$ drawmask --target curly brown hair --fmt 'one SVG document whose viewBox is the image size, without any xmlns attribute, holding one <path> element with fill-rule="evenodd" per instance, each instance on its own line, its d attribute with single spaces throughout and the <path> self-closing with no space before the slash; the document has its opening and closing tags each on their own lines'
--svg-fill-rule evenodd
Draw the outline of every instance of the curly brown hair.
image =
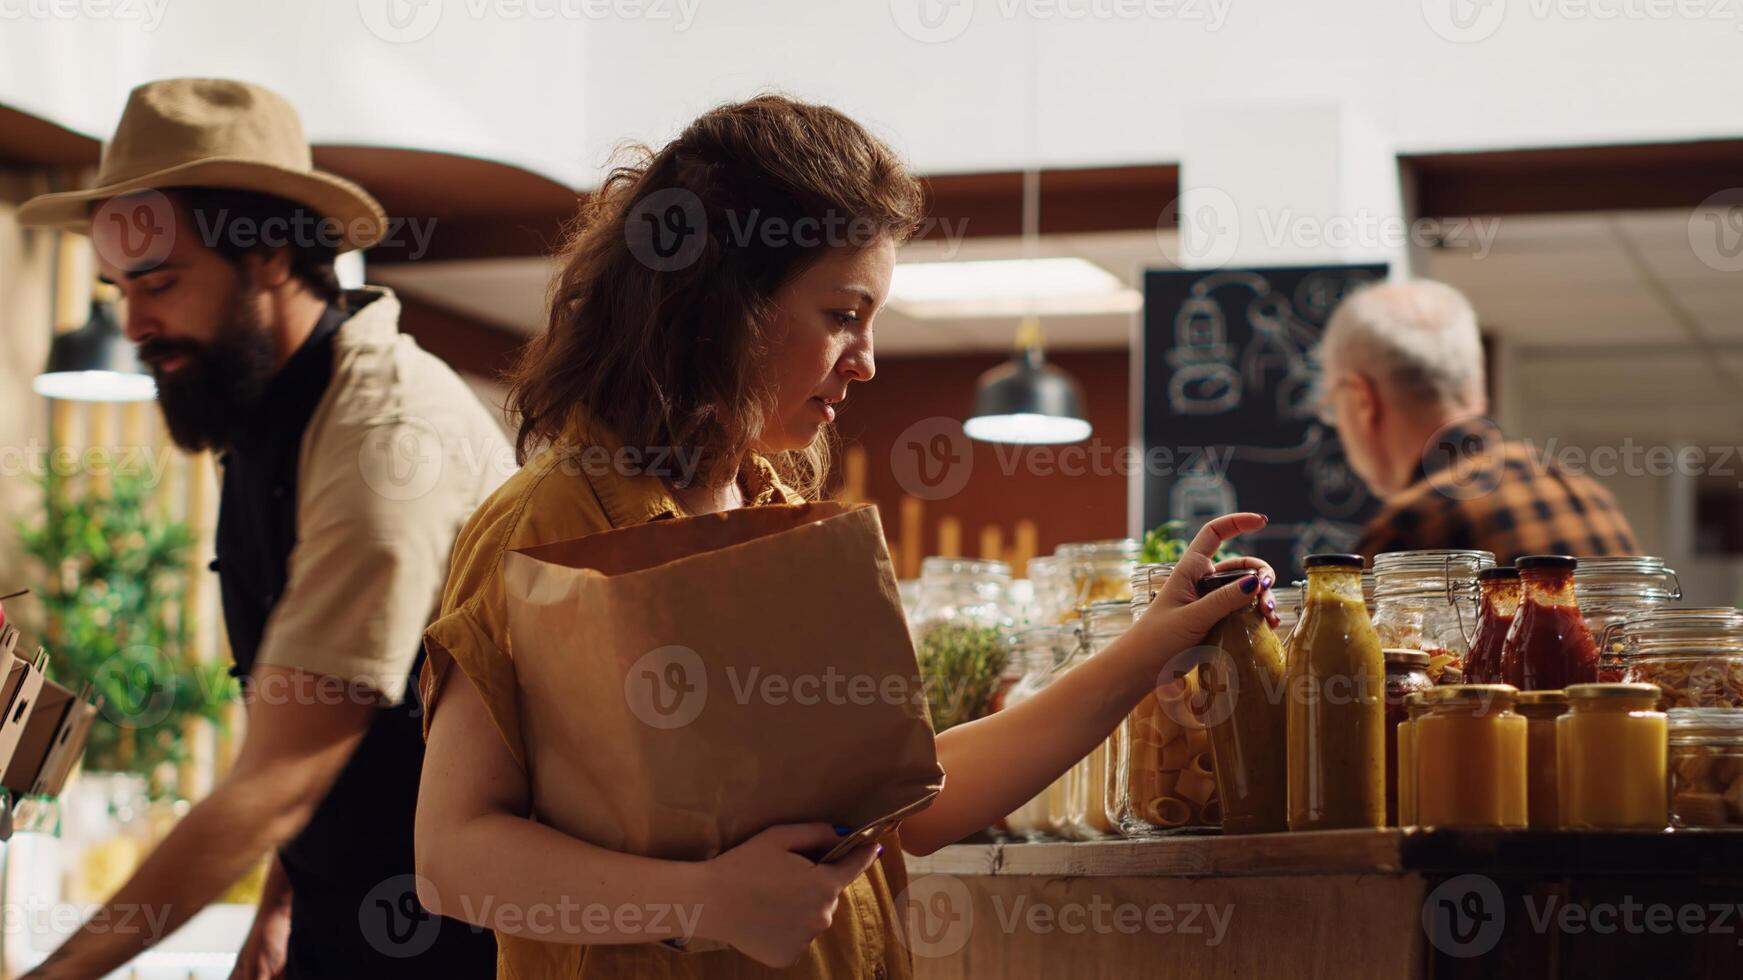
<svg viewBox="0 0 1743 980">
<path fill-rule="evenodd" d="M 764 371 L 777 291 L 834 247 L 862 247 L 888 237 L 899 243 L 915 233 L 924 211 L 924 191 L 891 149 L 836 109 L 773 94 L 713 108 L 660 150 L 634 145 L 583 207 L 563 250 L 564 266 L 551 285 L 548 328 L 527 346 L 510 378 L 509 407 L 520 414 L 517 452 L 523 463 L 537 448 L 557 441 L 576 406 L 583 406 L 627 446 L 680 448 L 699 455 L 698 481 L 710 487 L 728 483 L 752 448 L 772 407 Z M 773 458 L 784 479 L 808 498 L 816 498 L 828 472 L 834 431 L 826 427 L 808 448 Z"/>
</svg>

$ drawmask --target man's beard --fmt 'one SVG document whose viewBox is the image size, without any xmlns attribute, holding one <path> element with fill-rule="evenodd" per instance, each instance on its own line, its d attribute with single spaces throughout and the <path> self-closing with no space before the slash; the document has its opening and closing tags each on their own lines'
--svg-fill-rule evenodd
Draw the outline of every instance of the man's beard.
<svg viewBox="0 0 1743 980">
<path fill-rule="evenodd" d="M 222 316 L 217 336 L 210 344 L 170 338 L 149 340 L 140 345 L 140 357 L 150 365 L 157 385 L 157 397 L 171 440 L 188 452 L 231 447 L 239 422 L 259 401 L 276 370 L 274 345 L 244 283 L 238 282 Z M 164 358 L 179 355 L 187 359 L 179 369 L 167 374 L 154 367 Z"/>
</svg>

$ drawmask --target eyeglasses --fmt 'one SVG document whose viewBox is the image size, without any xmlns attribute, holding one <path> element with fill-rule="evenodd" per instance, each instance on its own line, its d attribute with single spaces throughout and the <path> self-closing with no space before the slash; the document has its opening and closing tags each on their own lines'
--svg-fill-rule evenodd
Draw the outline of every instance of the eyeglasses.
<svg viewBox="0 0 1743 980">
<path fill-rule="evenodd" d="M 1328 427 L 1335 428 L 1337 424 L 1337 408 L 1334 395 L 1342 388 L 1350 384 L 1351 380 L 1346 376 L 1328 384 L 1322 375 L 1317 384 L 1318 388 L 1313 405 L 1317 420 Z"/>
</svg>

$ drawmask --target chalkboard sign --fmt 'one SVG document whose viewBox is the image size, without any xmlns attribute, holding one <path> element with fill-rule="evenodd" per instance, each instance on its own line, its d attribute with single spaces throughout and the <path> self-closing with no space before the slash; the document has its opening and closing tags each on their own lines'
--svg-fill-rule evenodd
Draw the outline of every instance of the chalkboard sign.
<svg viewBox="0 0 1743 980">
<path fill-rule="evenodd" d="M 1149 272 L 1145 273 L 1139 412 L 1146 464 L 1142 469 L 1142 521 L 1147 528 L 1175 518 L 1186 522 L 1189 537 L 1207 519 L 1233 510 L 1267 513 L 1272 523 L 1257 535 L 1241 538 L 1239 549 L 1269 561 L 1284 578 L 1298 577 L 1306 554 L 1350 550 L 1377 504 L 1349 467 L 1334 430 L 1317 421 L 1314 350 L 1332 310 L 1352 289 L 1387 276 L 1386 265 Z"/>
</svg>

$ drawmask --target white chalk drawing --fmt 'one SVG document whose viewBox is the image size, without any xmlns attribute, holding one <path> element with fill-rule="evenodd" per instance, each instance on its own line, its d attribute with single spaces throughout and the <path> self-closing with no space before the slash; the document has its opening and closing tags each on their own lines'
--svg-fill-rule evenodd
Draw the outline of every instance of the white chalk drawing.
<svg viewBox="0 0 1743 980">
<path fill-rule="evenodd" d="M 1247 391 L 1273 388 L 1275 419 L 1285 429 L 1308 422 L 1300 442 L 1292 446 L 1233 446 L 1231 460 L 1249 464 L 1302 466 L 1307 483 L 1306 492 L 1319 517 L 1306 522 L 1272 524 L 1259 534 L 1264 538 L 1291 540 L 1296 561 L 1316 552 L 1348 550 L 1360 536 L 1361 527 L 1339 519 L 1356 517 L 1368 499 L 1366 488 L 1350 468 L 1338 441 L 1314 417 L 1318 395 L 1317 328 L 1348 293 L 1378 277 L 1370 273 L 1326 270 L 1307 275 L 1290 295 L 1279 291 L 1262 275 L 1249 271 L 1220 271 L 1194 281 L 1174 320 L 1174 345 L 1165 355 L 1173 370 L 1166 394 L 1173 414 L 1204 417 L 1236 411 Z M 1236 488 L 1219 473 L 1182 473 L 1170 488 L 1169 513 L 1193 529 L 1216 515 L 1238 509 Z M 1224 309 L 1240 309 L 1249 333 L 1244 343 L 1232 343 Z M 1244 306 L 1219 291 L 1243 291 L 1250 294 Z"/>
</svg>

